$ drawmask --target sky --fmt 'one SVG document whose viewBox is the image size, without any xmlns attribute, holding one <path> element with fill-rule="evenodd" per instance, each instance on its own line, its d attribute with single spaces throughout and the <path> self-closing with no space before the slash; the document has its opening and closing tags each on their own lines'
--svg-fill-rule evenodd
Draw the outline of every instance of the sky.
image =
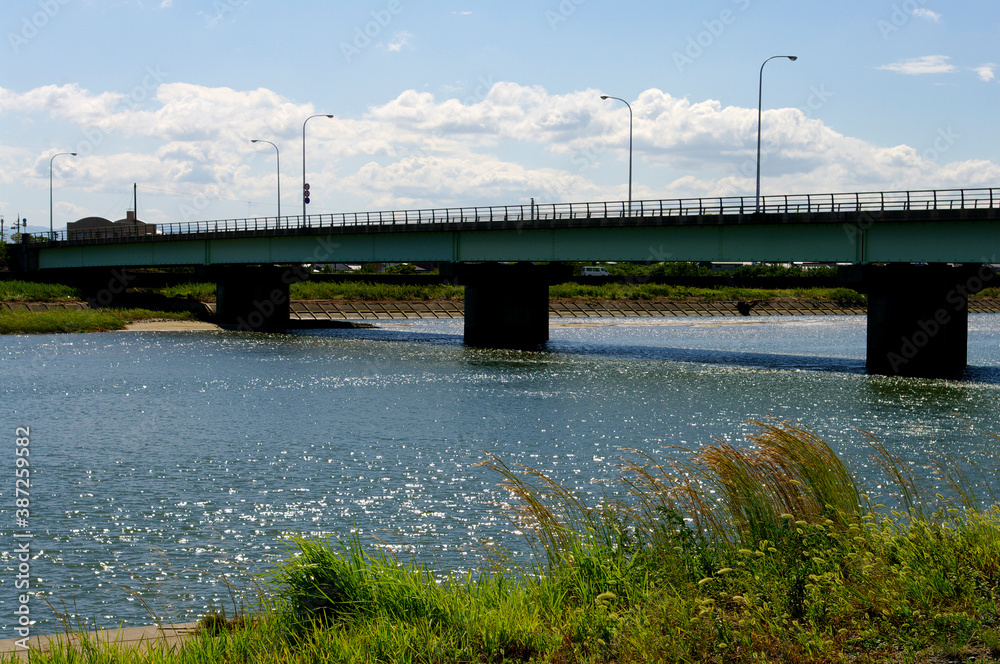
<svg viewBox="0 0 1000 664">
<path fill-rule="evenodd" d="M 633 200 L 755 194 L 758 94 L 761 100 L 761 187 L 763 195 L 1000 186 L 1000 4 L 993 0 L 839 0 L 503 0 L 4 0 L 0 5 L 0 207 L 9 237 L 12 219 L 27 219 L 30 229 L 57 229 L 86 216 L 122 219 L 136 198 L 139 218 L 152 223 L 271 216 L 302 213 L 304 125 L 309 213 L 618 200 L 627 199 L 631 153 Z"/>
</svg>

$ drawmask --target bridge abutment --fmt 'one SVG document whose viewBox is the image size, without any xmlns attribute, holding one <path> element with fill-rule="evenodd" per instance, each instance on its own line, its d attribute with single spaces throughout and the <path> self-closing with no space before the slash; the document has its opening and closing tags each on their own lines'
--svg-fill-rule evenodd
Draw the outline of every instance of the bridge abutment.
<svg viewBox="0 0 1000 664">
<path fill-rule="evenodd" d="M 465 286 L 465 315 L 464 340 L 467 345 L 482 347 L 527 349 L 539 347 L 549 340 L 549 284 L 569 277 L 570 268 L 549 265 L 484 263 L 480 264 L 459 264 L 452 266 L 457 281 Z"/>
<path fill-rule="evenodd" d="M 967 364 L 968 296 L 979 291 L 994 279 L 996 273 L 987 266 L 975 265 L 953 266 L 942 264 L 924 265 L 891 264 L 884 266 L 867 266 L 864 275 L 865 288 L 868 292 L 867 357 L 866 366 L 869 373 L 894 376 L 937 378 L 956 378 L 961 376 Z"/>
<path fill-rule="evenodd" d="M 283 331 L 288 328 L 290 307 L 290 284 L 301 279 L 296 276 L 294 268 L 264 267 L 230 267 L 216 271 L 214 277 L 217 284 L 216 303 L 216 319 L 220 324 L 233 326 L 242 331 Z"/>
</svg>

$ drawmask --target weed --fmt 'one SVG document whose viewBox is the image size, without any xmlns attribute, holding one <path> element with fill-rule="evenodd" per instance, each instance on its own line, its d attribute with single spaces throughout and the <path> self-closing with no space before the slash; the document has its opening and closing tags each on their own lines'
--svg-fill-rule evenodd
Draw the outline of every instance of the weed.
<svg viewBox="0 0 1000 664">
<path fill-rule="evenodd" d="M 82 299 L 81 295 L 79 290 L 65 285 L 32 282 L 17 280 L 0 280 L 0 302 L 50 302 L 73 301 Z"/>
<path fill-rule="evenodd" d="M 11 310 L 0 308 L 0 334 L 45 334 L 108 331 L 124 329 L 131 322 L 156 318 L 176 320 L 193 320 L 193 315 L 186 312 L 162 312 L 143 309 L 55 309 L 44 311 L 33 311 Z"/>
<path fill-rule="evenodd" d="M 484 463 L 498 474 L 513 503 L 508 513 L 536 549 L 535 562 L 517 565 L 509 558 L 496 558 L 492 568 L 444 579 L 430 568 L 402 564 L 377 545 L 367 550 L 357 536 L 337 540 L 296 537 L 287 541 L 288 559 L 262 577 L 261 601 L 239 619 L 219 609 L 209 614 L 179 654 L 160 647 L 141 653 L 122 646 L 91 643 L 81 656 L 34 654 L 34 661 L 339 662 L 716 662 L 731 661 L 852 662 L 985 660 L 1000 655 L 998 600 L 1000 581 L 1000 507 L 979 504 L 990 492 L 977 484 L 991 475 L 979 465 L 939 459 L 933 464 L 952 497 L 927 498 L 933 489 L 869 435 L 874 456 L 896 485 L 901 507 L 894 512 L 876 512 L 824 440 L 798 423 L 759 421 L 746 449 L 723 443 L 657 460 L 641 452 L 622 462 L 618 483 L 628 496 L 616 502 L 604 495 L 595 506 L 532 467 L 508 466 L 496 455 Z"/>
</svg>

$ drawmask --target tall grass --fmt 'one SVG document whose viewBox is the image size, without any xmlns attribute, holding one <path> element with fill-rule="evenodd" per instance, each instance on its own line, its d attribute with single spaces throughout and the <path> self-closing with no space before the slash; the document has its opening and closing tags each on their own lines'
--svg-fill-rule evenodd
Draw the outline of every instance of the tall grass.
<svg viewBox="0 0 1000 664">
<path fill-rule="evenodd" d="M 643 300 L 666 299 L 685 299 L 692 298 L 716 300 L 729 299 L 774 299 L 776 291 L 767 291 L 759 289 L 727 288 L 714 289 L 646 283 L 612 283 L 597 285 L 570 283 L 550 285 L 549 293 L 552 298 L 574 299 Z"/>
<path fill-rule="evenodd" d="M 550 297 L 568 299 L 646 300 L 661 299 L 756 300 L 766 301 L 781 297 L 808 298 L 831 301 L 846 307 L 866 306 L 866 296 L 849 288 L 814 288 L 808 287 L 780 290 L 772 290 L 728 287 L 704 288 L 644 283 L 615 283 L 596 285 L 565 283 L 550 286 Z M 367 282 L 304 282 L 290 285 L 292 299 L 400 300 L 417 301 L 439 299 L 464 299 L 464 287 L 447 284 L 416 285 L 382 284 Z M 78 289 L 63 285 L 10 280 L 0 282 L 0 302 L 51 302 L 81 300 L 82 296 Z M 170 298 L 184 298 L 207 302 L 215 301 L 215 283 L 195 282 L 157 289 L 157 293 Z M 988 288 L 970 297 L 975 298 L 1000 298 L 1000 288 Z"/>
<path fill-rule="evenodd" d="M 464 287 L 446 284 L 413 285 L 366 282 L 302 282 L 291 285 L 291 298 L 296 299 L 338 299 L 372 301 L 383 300 L 416 301 L 446 299 L 464 299 Z"/>
<path fill-rule="evenodd" d="M 298 648 L 341 653 L 345 661 L 414 661 L 475 661 L 481 651 L 520 658 L 543 652 L 553 640 L 558 641 L 544 626 L 537 606 L 530 606 L 518 583 L 502 572 L 489 576 L 483 574 L 438 580 L 432 568 L 417 565 L 405 566 L 382 549 L 366 552 L 357 536 L 335 541 L 296 537 L 289 541 L 291 556 L 268 576 L 281 597 L 286 599 L 279 612 L 287 631 L 286 638 Z"/>
<path fill-rule="evenodd" d="M 0 334 L 46 334 L 111 331 L 124 329 L 128 324 L 136 321 L 152 319 L 191 320 L 194 316 L 187 312 L 165 312 L 142 309 L 55 309 L 44 311 L 9 310 L 0 307 Z"/>
<path fill-rule="evenodd" d="M 60 284 L 53 284 L 32 282 L 17 280 L 0 280 L 0 302 L 46 302 L 75 301 L 81 299 L 81 294 L 78 289 Z"/>
<path fill-rule="evenodd" d="M 505 512 L 528 537 L 537 555 L 527 563 L 499 556 L 488 566 L 461 576 L 443 576 L 431 567 L 400 562 L 377 544 L 365 548 L 359 538 L 288 540 L 288 557 L 263 579 L 274 589 L 274 602 L 244 621 L 213 621 L 177 655 L 94 650 L 87 658 L 38 657 L 36 661 L 341 662 L 879 662 L 996 661 L 1000 654 L 1000 508 L 980 504 L 993 496 L 979 485 L 993 474 L 963 460 L 932 462 L 938 486 L 917 478 L 908 465 L 868 435 L 876 460 L 895 482 L 900 508 L 878 512 L 825 441 L 800 423 L 759 421 L 745 448 L 722 442 L 657 460 L 647 454 L 631 454 L 613 484 L 620 501 L 603 496 L 595 504 L 529 466 L 509 466 L 498 456 L 489 456 L 484 464 L 497 473 L 510 500 Z"/>
<path fill-rule="evenodd" d="M 386 284 L 371 282 L 310 282 L 291 283 L 290 294 L 291 299 L 314 300 L 333 300 L 337 299 L 369 301 L 387 300 L 410 301 L 422 301 L 440 299 L 464 299 L 464 288 L 448 284 L 408 285 L 402 284 Z M 211 302 L 216 300 L 216 285 L 212 283 L 188 283 L 160 289 L 156 292 L 167 297 L 192 299 L 204 302 Z"/>
<path fill-rule="evenodd" d="M 693 299 L 715 301 L 738 300 L 749 300 L 768 301 L 778 298 L 807 298 L 831 301 L 841 306 L 864 306 L 866 300 L 864 296 L 852 290 L 844 288 L 803 288 L 780 290 L 772 290 L 730 287 L 706 288 L 646 283 L 613 283 L 598 285 L 571 283 L 565 283 L 549 286 L 550 297 L 565 299 L 650 300 L 676 300 Z"/>
<path fill-rule="evenodd" d="M 727 300 L 753 300 L 766 301 L 782 297 L 810 298 L 831 301 L 843 306 L 864 306 L 866 297 L 850 289 L 801 288 L 788 290 L 772 290 L 726 287 L 712 289 L 647 283 L 613 283 L 598 285 L 564 283 L 550 286 L 549 293 L 551 298 L 572 299 L 617 300 L 695 299 L 716 301 Z M 338 299 L 367 301 L 390 300 L 403 301 L 464 300 L 464 287 L 448 284 L 409 285 L 368 282 L 316 282 L 296 283 L 291 285 L 290 294 L 293 299 Z M 81 299 L 81 292 L 66 286 L 17 281 L 0 281 L 0 300 L 9 302 L 32 301 L 50 302 Z M 166 297 L 211 302 L 216 300 L 216 284 L 207 282 L 192 282 L 148 291 Z"/>
<path fill-rule="evenodd" d="M 516 503 L 517 522 L 546 553 L 551 578 L 565 577 L 570 569 L 594 569 L 590 556 L 597 554 L 603 570 L 616 570 L 590 591 L 611 592 L 618 606 L 640 607 L 645 616 L 661 612 L 659 626 L 684 625 L 668 640 L 664 632 L 639 630 L 618 643 L 635 655 L 670 651 L 681 661 L 748 661 L 758 656 L 786 661 L 829 661 L 849 657 L 854 661 L 883 661 L 890 651 L 933 648 L 964 653 L 971 643 L 994 656 L 1000 654 L 994 594 L 1000 562 L 1000 509 L 982 506 L 977 494 L 994 497 L 983 485 L 990 475 L 965 461 L 938 460 L 930 464 L 942 486 L 918 478 L 913 469 L 870 437 L 876 461 L 896 484 L 901 509 L 877 514 L 830 447 L 813 432 L 795 423 L 755 422 L 760 431 L 748 437 L 751 445 L 743 449 L 724 442 L 662 461 L 643 454 L 622 464 L 621 485 L 629 489 L 634 500 L 594 509 L 529 468 L 517 472 L 493 458 L 486 464 L 500 474 Z M 619 653 L 620 662 L 644 659 Z M 625 579 L 626 597 L 616 579 Z M 654 586 L 670 591 L 649 594 Z"/>
<path fill-rule="evenodd" d="M 213 302 L 216 298 L 216 284 L 205 282 L 192 282 L 171 286 L 156 290 L 155 292 L 165 297 L 171 298 L 188 299 L 203 302 Z"/>
</svg>

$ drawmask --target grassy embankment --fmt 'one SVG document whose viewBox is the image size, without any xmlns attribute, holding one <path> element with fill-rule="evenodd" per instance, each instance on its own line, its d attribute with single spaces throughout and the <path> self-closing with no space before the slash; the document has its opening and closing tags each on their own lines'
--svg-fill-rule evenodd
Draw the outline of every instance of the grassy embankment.
<svg viewBox="0 0 1000 664">
<path fill-rule="evenodd" d="M 683 300 L 694 299 L 710 301 L 727 300 L 772 300 L 778 298 L 809 298 L 849 305 L 864 305 L 864 297 L 855 291 L 842 288 L 802 288 L 783 290 L 769 290 L 725 287 L 716 289 L 645 283 L 592 285 L 565 283 L 549 287 L 550 297 L 556 299 L 624 300 Z M 403 285 L 360 282 L 305 282 L 291 285 L 291 299 L 385 301 L 460 300 L 464 298 L 464 287 L 447 284 L 421 285 Z M 210 283 L 193 283 L 160 290 L 166 296 L 194 299 L 201 301 L 213 301 L 215 297 L 215 285 Z"/>
<path fill-rule="evenodd" d="M 67 651 L 33 658 L 37 662 L 559 662 L 903 662 L 1000 661 L 1000 509 L 987 489 L 990 506 L 980 506 L 972 483 L 987 477 L 941 459 L 935 466 L 942 485 L 934 489 L 916 477 L 910 465 L 870 439 L 875 461 L 894 482 L 900 508 L 890 512 L 866 498 L 841 460 L 813 432 L 791 423 L 760 423 L 748 449 L 720 443 L 690 455 L 658 460 L 636 452 L 615 481 L 629 499 L 592 504 L 530 469 L 512 469 L 494 456 L 485 465 L 498 473 L 510 497 L 508 514 L 536 550 L 535 564 L 515 566 L 498 551 L 492 568 L 442 581 L 438 569 L 399 562 L 376 544 L 367 550 L 357 538 L 336 541 L 296 538 L 289 541 L 290 558 L 256 582 L 246 596 L 257 607 L 234 616 L 214 612 L 178 655 L 156 648 L 144 655 L 128 648 L 87 644 L 87 659 L 73 659 Z"/>
<path fill-rule="evenodd" d="M 0 334 L 62 333 L 119 330 L 136 321 L 154 319 L 192 320 L 193 316 L 188 313 L 154 311 L 140 308 L 120 309 L 62 309 L 42 311 L 9 310 L 0 306 Z M 81 295 L 76 289 L 57 284 L 43 284 L 20 281 L 0 281 L 0 302 L 72 302 L 81 300 Z"/>
<path fill-rule="evenodd" d="M 624 300 L 767 301 L 782 298 L 812 299 L 844 307 L 865 306 L 865 296 L 847 288 L 804 288 L 772 290 L 726 287 L 716 288 L 701 288 L 639 282 L 598 285 L 567 283 L 550 286 L 550 297 L 554 299 L 620 301 Z M 131 322 L 156 318 L 184 320 L 193 319 L 193 314 L 139 309 L 63 310 L 44 312 L 14 312 L 0 308 L 0 333 L 45 333 L 95 331 L 120 329 Z M 316 300 L 399 301 L 463 300 L 465 288 L 449 284 L 406 285 L 359 282 L 306 282 L 291 285 L 292 299 Z M 78 290 L 66 286 L 18 281 L 0 281 L 0 302 L 63 302 L 81 300 Z M 208 302 L 215 301 L 215 283 L 190 283 L 150 292 L 159 296 Z M 989 288 L 972 297 L 1000 298 L 1000 288 Z"/>
<path fill-rule="evenodd" d="M 724 301 L 753 300 L 766 301 L 782 298 L 812 299 L 835 303 L 841 306 L 863 306 L 867 303 L 864 295 L 848 288 L 826 288 L 804 287 L 792 289 L 759 289 L 728 287 L 707 288 L 648 283 L 614 283 L 599 285 L 564 283 L 550 286 L 549 295 L 554 299 L 623 300 L 685 300 Z M 414 301 L 451 299 L 460 300 L 464 298 L 464 287 L 447 284 L 438 284 L 421 286 L 386 284 L 363 282 L 306 282 L 292 285 L 290 291 L 292 299 L 312 299 L 377 301 L 381 300 Z M 195 299 L 201 301 L 215 301 L 215 285 L 210 283 L 182 285 L 159 291 L 168 296 Z M 972 298 L 1000 298 L 1000 288 L 986 288 Z"/>
</svg>

